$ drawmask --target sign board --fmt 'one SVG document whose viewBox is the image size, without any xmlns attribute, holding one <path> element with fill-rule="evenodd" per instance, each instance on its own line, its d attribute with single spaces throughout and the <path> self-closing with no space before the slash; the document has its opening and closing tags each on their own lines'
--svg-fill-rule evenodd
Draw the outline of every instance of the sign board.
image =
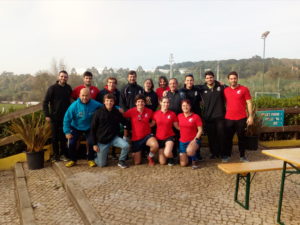
<svg viewBox="0 0 300 225">
<path fill-rule="evenodd" d="M 277 127 L 284 126 L 284 110 L 269 110 L 267 111 L 258 111 L 256 112 L 257 116 L 261 117 L 262 119 L 263 126 L 268 127 Z"/>
</svg>

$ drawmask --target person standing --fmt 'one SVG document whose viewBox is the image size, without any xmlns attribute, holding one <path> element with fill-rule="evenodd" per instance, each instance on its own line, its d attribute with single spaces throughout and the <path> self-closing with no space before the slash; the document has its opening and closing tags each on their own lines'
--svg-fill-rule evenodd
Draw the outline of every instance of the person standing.
<svg viewBox="0 0 300 225">
<path fill-rule="evenodd" d="M 142 94 L 143 92 L 143 88 L 136 83 L 137 76 L 136 71 L 131 70 L 131 71 L 128 72 L 127 81 L 128 79 L 128 84 L 124 86 L 121 90 L 120 97 L 120 107 L 125 111 L 126 111 L 134 107 L 135 107 L 135 98 L 138 94 Z"/>
<path fill-rule="evenodd" d="M 92 99 L 91 100 L 90 91 L 87 87 L 80 90 L 79 98 L 71 104 L 66 113 L 64 117 L 63 125 L 63 129 L 67 139 L 68 139 L 69 155 L 70 161 L 64 165 L 67 167 L 71 167 L 74 166 L 77 160 L 76 150 L 77 142 L 81 136 L 85 137 L 87 141 L 88 151 L 88 166 L 92 167 L 96 166 L 94 159 L 93 142 L 90 130 L 91 128 L 91 124 L 92 118 L 97 109 L 104 105 Z"/>
<path fill-rule="evenodd" d="M 166 77 L 164 76 L 160 76 L 159 79 L 159 83 L 158 81 L 159 88 L 156 89 L 156 93 L 158 97 L 159 101 L 163 96 L 164 91 L 168 91 L 169 89 L 168 85 L 168 81 Z"/>
<path fill-rule="evenodd" d="M 198 87 L 194 85 L 194 79 L 193 74 L 187 74 L 185 77 L 184 87 L 181 89 L 180 90 L 181 94 L 184 95 L 185 99 L 188 99 L 190 102 L 192 108 L 191 109 L 192 112 L 200 116 L 201 118 L 201 111 L 200 104 L 202 100 L 201 98 L 200 91 Z M 200 153 L 200 146 L 199 144 L 199 148 L 197 151 L 197 157 L 199 161 L 203 161 L 203 159 Z"/>
<path fill-rule="evenodd" d="M 127 168 L 126 160 L 129 150 L 129 146 L 127 142 L 119 136 L 120 128 L 120 123 L 125 124 L 126 120 L 119 111 L 114 107 L 115 97 L 112 93 L 104 95 L 104 106 L 96 111 L 92 121 L 91 130 L 92 135 L 93 139 L 93 150 L 98 153 L 95 161 L 98 166 L 102 167 L 106 166 L 107 157 L 108 153 L 110 147 L 113 146 L 121 148 L 121 151 L 119 159 L 118 166 L 122 168 Z"/>
<path fill-rule="evenodd" d="M 119 105 L 120 93 L 120 92 L 117 88 L 117 79 L 113 77 L 108 77 L 107 80 L 106 86 L 98 93 L 95 100 L 96 100 L 101 103 L 104 104 L 104 97 L 105 95 L 110 93 L 114 95 L 115 96 L 115 100 L 114 105 Z"/>
<path fill-rule="evenodd" d="M 222 157 L 222 162 L 228 162 L 232 152 L 232 140 L 235 133 L 237 133 L 238 139 L 238 144 L 240 155 L 240 161 L 244 162 L 248 161 L 245 155 L 245 132 L 246 126 L 253 125 L 253 113 L 251 97 L 250 93 L 248 88 L 239 84 L 238 83 L 238 72 L 233 71 L 228 74 L 229 87 L 224 88 L 224 93 L 226 104 L 225 124 L 226 140 L 225 147 L 225 151 Z M 248 117 L 246 111 L 246 107 L 248 112 Z"/>
<path fill-rule="evenodd" d="M 181 102 L 184 98 L 185 100 L 185 93 L 183 92 L 179 92 L 178 87 L 178 82 L 176 78 L 171 78 L 169 81 L 169 90 L 164 92 L 164 94 L 163 95 L 169 98 L 169 104 L 170 102 L 169 110 L 170 110 L 176 113 L 176 115 L 177 115 L 182 112 L 181 107 Z"/>
<path fill-rule="evenodd" d="M 55 84 L 50 86 L 47 91 L 43 103 L 43 110 L 45 117 L 46 121 L 51 122 L 52 136 L 52 141 L 53 155 L 51 161 L 54 162 L 60 160 L 66 161 L 67 159 L 66 139 L 63 132 L 63 119 L 66 111 L 71 103 L 71 96 L 72 90 L 71 86 L 67 84 L 68 78 L 68 73 L 63 70 L 59 72 L 58 79 Z"/>
<path fill-rule="evenodd" d="M 225 138 L 224 137 L 225 133 L 224 128 L 225 106 L 224 91 L 224 85 L 222 85 L 217 81 L 215 79 L 213 71 L 207 71 L 205 74 L 205 84 L 199 86 L 201 95 L 203 101 L 204 109 L 202 113 L 202 118 L 204 122 L 204 126 L 207 133 L 210 151 L 211 155 L 211 159 L 219 158 L 224 150 L 224 142 Z"/>
<path fill-rule="evenodd" d="M 81 89 L 86 88 L 88 88 L 90 92 L 90 95 L 92 99 L 96 99 L 97 94 L 98 96 L 99 90 L 96 86 L 93 86 L 92 84 L 93 74 L 89 71 L 85 71 L 83 75 L 83 84 L 76 87 L 74 89 L 72 93 L 72 98 L 76 101 L 79 96 Z"/>
<path fill-rule="evenodd" d="M 156 110 L 158 106 L 158 99 L 157 94 L 153 91 L 154 85 L 152 79 L 146 79 L 144 82 L 144 86 L 143 95 L 145 96 L 146 100 L 146 104 L 145 106 L 153 111 L 153 112 L 156 111 Z"/>
</svg>

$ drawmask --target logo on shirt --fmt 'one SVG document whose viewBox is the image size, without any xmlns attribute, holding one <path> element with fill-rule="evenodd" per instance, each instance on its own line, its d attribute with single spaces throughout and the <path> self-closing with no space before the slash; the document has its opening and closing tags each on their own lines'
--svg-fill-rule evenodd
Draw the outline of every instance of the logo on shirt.
<svg viewBox="0 0 300 225">
<path fill-rule="evenodd" d="M 171 115 L 169 115 L 168 114 L 167 119 L 171 119 Z"/>
<path fill-rule="evenodd" d="M 237 94 L 241 94 L 241 90 L 239 90 L 238 89 Z"/>
<path fill-rule="evenodd" d="M 191 118 L 187 121 L 192 122 L 193 120 L 193 118 Z"/>
<path fill-rule="evenodd" d="M 196 92 L 195 90 L 195 96 L 199 95 L 198 94 L 197 90 Z"/>
<path fill-rule="evenodd" d="M 221 88 L 219 87 L 217 87 L 217 91 L 221 91 Z"/>
<path fill-rule="evenodd" d="M 207 90 L 205 90 L 204 92 L 206 95 L 207 91 Z"/>
<path fill-rule="evenodd" d="M 145 115 L 145 118 L 149 117 L 148 116 L 147 112 Z"/>
</svg>

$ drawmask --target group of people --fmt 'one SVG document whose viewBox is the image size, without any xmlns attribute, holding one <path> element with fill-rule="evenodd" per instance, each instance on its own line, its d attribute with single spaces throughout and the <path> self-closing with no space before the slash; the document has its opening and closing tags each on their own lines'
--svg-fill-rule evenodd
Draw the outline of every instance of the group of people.
<svg viewBox="0 0 300 225">
<path fill-rule="evenodd" d="M 245 154 L 245 127 L 253 123 L 251 96 L 247 87 L 238 84 L 238 75 L 234 70 L 228 74 L 229 87 L 215 80 L 213 72 L 209 71 L 205 73 L 205 85 L 195 85 L 193 74 L 185 75 L 184 87 L 179 90 L 177 78 L 172 78 L 168 81 L 163 75 L 159 79 L 159 86 L 154 92 L 154 84 L 152 79 L 145 79 L 143 87 L 137 84 L 137 74 L 133 70 L 128 73 L 127 79 L 128 83 L 119 91 L 117 87 L 117 79 L 113 77 L 108 77 L 106 86 L 101 90 L 92 85 L 93 74 L 87 70 L 83 75 L 83 84 L 73 89 L 67 84 L 68 76 L 67 71 L 60 71 L 57 82 L 48 88 L 43 104 L 43 110 L 47 121 L 51 122 L 52 127 L 53 161 L 64 160 L 67 168 L 76 165 L 77 157 L 78 142 L 82 136 L 86 139 L 88 165 L 91 167 L 98 166 L 102 167 L 107 165 L 108 152 L 112 147 L 112 154 L 115 155 L 114 146 L 121 149 L 117 165 L 122 168 L 128 168 L 126 161 L 131 151 L 134 165 L 140 164 L 143 157 L 147 158 L 150 166 L 155 164 L 155 155 L 158 154 L 158 163 L 163 164 L 174 165 L 174 158 L 178 156 L 179 164 L 185 166 L 191 164 L 193 169 L 198 168 L 197 162 L 201 159 L 200 149 L 203 127 L 207 133 L 211 158 L 221 158 L 223 162 L 229 162 L 232 150 L 232 140 L 235 133 L 237 133 L 240 156 L 240 161 L 247 161 Z M 119 134 L 123 127 L 123 135 Z"/>
</svg>

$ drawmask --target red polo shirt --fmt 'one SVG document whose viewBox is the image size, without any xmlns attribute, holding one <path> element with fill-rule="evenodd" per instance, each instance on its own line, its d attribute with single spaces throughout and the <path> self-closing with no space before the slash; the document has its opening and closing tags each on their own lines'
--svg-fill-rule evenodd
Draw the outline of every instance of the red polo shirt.
<svg viewBox="0 0 300 225">
<path fill-rule="evenodd" d="M 226 112 L 225 119 L 234 120 L 239 120 L 247 117 L 246 108 L 246 104 L 247 106 L 246 100 L 252 99 L 248 88 L 244 86 L 240 85 L 239 85 L 234 89 L 230 88 L 232 87 L 227 87 L 224 89 L 224 93 L 226 104 Z"/>
<path fill-rule="evenodd" d="M 183 113 L 182 113 L 178 115 L 178 118 L 180 130 L 180 137 L 179 141 L 183 142 L 187 142 L 192 141 L 195 137 L 198 131 L 198 127 L 201 126 L 202 126 L 202 121 L 199 115 L 193 113 L 193 114 L 187 117 L 185 117 Z"/>
<path fill-rule="evenodd" d="M 172 128 L 173 128 L 173 123 L 178 121 L 176 114 L 172 111 L 170 111 L 170 110 L 164 113 L 160 110 L 159 110 L 155 112 L 153 116 L 153 120 L 155 120 L 157 128 L 156 131 L 156 136 L 158 140 L 164 140 L 172 136 L 175 136 L 175 134 Z"/>
<path fill-rule="evenodd" d="M 86 88 L 84 85 L 82 85 L 75 87 L 73 90 L 72 95 L 71 95 L 74 100 L 77 100 L 75 99 L 79 98 L 79 96 L 81 89 Z M 90 89 L 89 87 L 91 96 L 92 99 L 96 99 L 97 94 L 100 92 L 98 88 L 94 86 L 90 86 Z"/>
<path fill-rule="evenodd" d="M 161 87 L 156 89 L 156 93 L 158 97 L 158 99 L 161 99 L 163 97 L 163 93 L 164 91 L 168 91 L 171 89 L 167 86 L 166 88 L 161 88 Z"/>
<path fill-rule="evenodd" d="M 136 107 L 134 107 L 125 112 L 123 115 L 126 118 L 130 118 L 131 122 L 132 130 L 132 141 L 136 141 L 141 139 L 151 133 L 150 125 L 149 123 L 152 118 L 153 114 L 153 112 L 152 110 L 145 107 L 142 113 L 138 112 Z"/>
</svg>

